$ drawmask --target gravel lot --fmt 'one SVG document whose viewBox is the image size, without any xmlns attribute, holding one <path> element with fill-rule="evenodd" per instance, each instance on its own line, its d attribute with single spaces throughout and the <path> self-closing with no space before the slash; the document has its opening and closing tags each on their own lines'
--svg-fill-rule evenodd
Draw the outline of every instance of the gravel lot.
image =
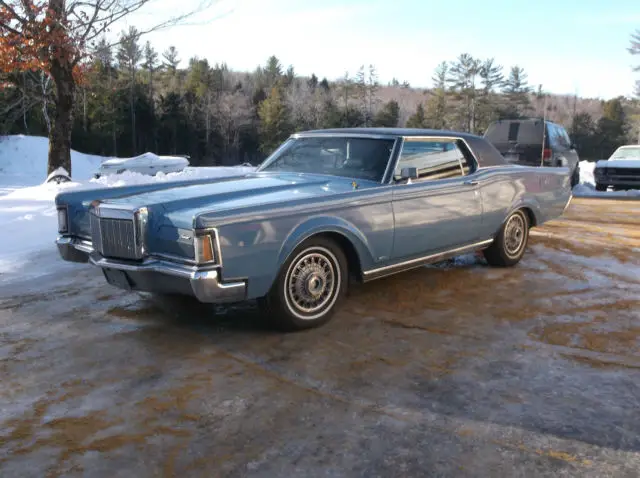
<svg viewBox="0 0 640 478">
<path fill-rule="evenodd" d="M 93 477 L 202 476 L 312 477 L 317 476 L 460 476 L 464 477 L 523 476 L 638 477 L 640 460 L 640 202 L 575 199 L 563 218 L 534 231 L 525 259 L 514 269 L 492 269 L 473 255 L 354 288 L 341 313 L 321 329 L 283 336 L 265 328 L 252 304 L 226 309 L 202 305 L 186 298 L 171 302 L 119 291 L 107 285 L 98 271 L 88 266 L 63 265 L 58 273 L 0 285 L 0 477 L 89 476 Z"/>
</svg>

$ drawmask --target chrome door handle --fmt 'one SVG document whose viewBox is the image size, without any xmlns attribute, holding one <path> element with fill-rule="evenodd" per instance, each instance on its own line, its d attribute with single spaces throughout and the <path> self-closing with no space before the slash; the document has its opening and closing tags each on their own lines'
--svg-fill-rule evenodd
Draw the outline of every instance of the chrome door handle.
<svg viewBox="0 0 640 478">
<path fill-rule="evenodd" d="M 477 185 L 480 183 L 476 180 L 470 179 L 471 180 L 467 180 L 462 184 L 469 185 L 473 185 L 471 186 Z"/>
</svg>

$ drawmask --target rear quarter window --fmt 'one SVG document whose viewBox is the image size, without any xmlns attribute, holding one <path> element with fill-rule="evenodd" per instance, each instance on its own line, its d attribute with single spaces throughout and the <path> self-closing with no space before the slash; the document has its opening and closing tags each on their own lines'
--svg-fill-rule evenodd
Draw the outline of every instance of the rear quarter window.
<svg viewBox="0 0 640 478">
<path fill-rule="evenodd" d="M 512 143 L 517 143 L 525 145 L 530 144 L 541 144 L 543 135 L 542 126 L 542 122 L 526 121 L 506 121 L 495 123 L 489 126 L 484 136 L 488 140 L 492 143 L 502 145 Z"/>
</svg>

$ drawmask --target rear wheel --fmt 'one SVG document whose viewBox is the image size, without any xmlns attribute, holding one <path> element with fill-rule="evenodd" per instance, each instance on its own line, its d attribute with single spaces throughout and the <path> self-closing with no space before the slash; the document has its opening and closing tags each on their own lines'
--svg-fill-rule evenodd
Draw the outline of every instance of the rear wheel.
<svg viewBox="0 0 640 478">
<path fill-rule="evenodd" d="M 595 187 L 597 192 L 598 191 L 606 191 L 608 187 L 609 186 L 602 184 L 598 183 L 597 182 Z"/>
<path fill-rule="evenodd" d="M 528 215 L 521 209 L 514 212 L 510 215 L 502 226 L 490 247 L 483 251 L 484 257 L 490 265 L 500 267 L 508 267 L 517 264 L 521 259 L 523 255 L 528 241 L 529 225 Z"/>
<path fill-rule="evenodd" d="M 347 260 L 341 248 L 332 240 L 322 237 L 312 237 L 298 246 L 284 263 L 269 294 L 259 302 L 273 324 L 280 329 L 289 331 L 306 329 L 320 326 L 329 321 L 346 292 L 348 280 Z"/>
</svg>

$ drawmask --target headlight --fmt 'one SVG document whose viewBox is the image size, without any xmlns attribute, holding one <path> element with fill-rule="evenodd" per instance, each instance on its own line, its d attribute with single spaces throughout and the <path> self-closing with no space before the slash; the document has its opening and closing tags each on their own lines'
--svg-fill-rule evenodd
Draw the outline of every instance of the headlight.
<svg viewBox="0 0 640 478">
<path fill-rule="evenodd" d="M 62 207 L 57 209 L 58 223 L 58 232 L 62 234 L 68 232 L 68 218 L 67 209 L 66 207 Z"/>
<path fill-rule="evenodd" d="M 214 240 L 213 233 L 206 232 L 194 236 L 195 259 L 198 264 L 214 263 L 216 259 L 214 251 Z"/>
</svg>

